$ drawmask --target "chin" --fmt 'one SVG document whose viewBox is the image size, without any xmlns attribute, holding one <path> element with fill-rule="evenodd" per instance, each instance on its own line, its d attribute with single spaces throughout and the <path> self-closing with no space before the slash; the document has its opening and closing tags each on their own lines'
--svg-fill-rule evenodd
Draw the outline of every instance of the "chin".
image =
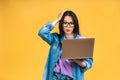
<svg viewBox="0 0 120 80">
<path fill-rule="evenodd" d="M 72 32 L 67 32 L 64 34 L 72 34 Z"/>
</svg>

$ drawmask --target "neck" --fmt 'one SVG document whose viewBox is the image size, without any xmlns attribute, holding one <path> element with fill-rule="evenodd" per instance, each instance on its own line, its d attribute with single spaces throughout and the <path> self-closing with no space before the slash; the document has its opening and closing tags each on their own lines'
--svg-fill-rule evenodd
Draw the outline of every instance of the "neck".
<svg viewBox="0 0 120 80">
<path fill-rule="evenodd" d="M 74 34 L 66 34 L 66 38 L 74 38 Z"/>
</svg>

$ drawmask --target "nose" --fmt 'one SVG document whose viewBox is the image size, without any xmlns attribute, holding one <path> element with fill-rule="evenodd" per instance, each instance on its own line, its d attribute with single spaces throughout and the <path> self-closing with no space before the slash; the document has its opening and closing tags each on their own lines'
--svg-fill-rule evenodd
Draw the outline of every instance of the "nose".
<svg viewBox="0 0 120 80">
<path fill-rule="evenodd" d="M 68 23 L 67 27 L 69 28 L 70 26 Z"/>
</svg>

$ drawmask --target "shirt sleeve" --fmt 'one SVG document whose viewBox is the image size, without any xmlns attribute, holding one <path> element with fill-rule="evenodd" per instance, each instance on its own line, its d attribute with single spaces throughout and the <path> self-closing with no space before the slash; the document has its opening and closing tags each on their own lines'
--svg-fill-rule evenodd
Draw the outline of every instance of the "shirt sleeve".
<svg viewBox="0 0 120 80">
<path fill-rule="evenodd" d="M 87 65 L 85 68 L 82 68 L 80 69 L 84 72 L 92 67 L 93 59 L 92 58 L 88 58 L 86 59 L 85 60 L 85 61 Z"/>
<path fill-rule="evenodd" d="M 38 35 L 45 41 L 50 45 L 52 44 L 53 40 L 53 34 L 50 33 L 50 31 L 55 27 L 50 23 L 52 22 L 49 22 L 47 23 L 39 30 Z"/>
</svg>

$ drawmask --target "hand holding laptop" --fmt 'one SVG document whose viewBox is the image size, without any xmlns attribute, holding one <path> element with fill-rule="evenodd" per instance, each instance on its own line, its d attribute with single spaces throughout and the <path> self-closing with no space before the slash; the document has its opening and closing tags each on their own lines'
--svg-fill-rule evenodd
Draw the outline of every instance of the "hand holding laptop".
<svg viewBox="0 0 120 80">
<path fill-rule="evenodd" d="M 88 65 L 84 62 L 84 59 L 69 59 L 69 60 L 78 64 L 83 68 L 84 68 Z"/>
<path fill-rule="evenodd" d="M 80 39 L 76 39 L 70 40 L 65 40 L 63 41 L 62 50 L 62 57 L 61 55 L 62 59 L 67 59 L 78 64 L 79 65 L 83 68 L 85 68 L 87 65 L 85 61 L 83 60 L 86 58 L 92 58 L 93 56 L 94 42 L 95 38 L 84 38 Z"/>
</svg>

